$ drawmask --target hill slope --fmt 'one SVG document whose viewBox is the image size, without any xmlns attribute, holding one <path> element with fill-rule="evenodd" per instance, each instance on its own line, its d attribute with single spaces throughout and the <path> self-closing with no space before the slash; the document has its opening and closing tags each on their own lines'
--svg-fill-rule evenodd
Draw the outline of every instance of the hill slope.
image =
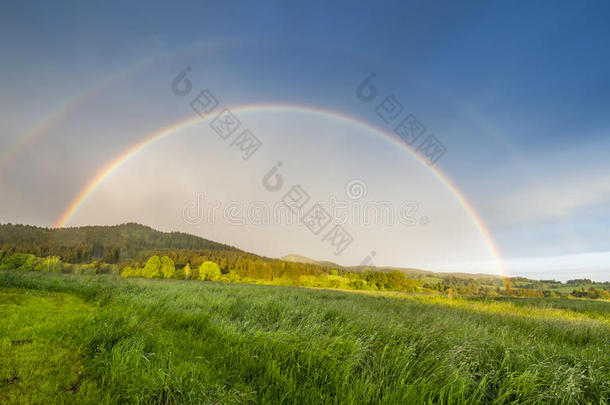
<svg viewBox="0 0 610 405">
<path fill-rule="evenodd" d="M 112 259 L 120 254 L 121 258 L 132 257 L 139 251 L 166 249 L 207 250 L 240 251 L 234 247 L 212 241 L 196 236 L 179 232 L 162 232 L 140 224 L 129 223 L 113 226 L 90 226 L 54 229 L 25 225 L 18 225 L 6 224 L 0 225 L 0 249 L 15 249 L 19 251 L 32 253 L 42 257 L 53 254 L 60 255 L 68 251 L 76 251 L 75 256 L 90 254 L 92 258 Z M 76 261 L 83 257 L 75 257 Z"/>
<path fill-rule="evenodd" d="M 310 258 L 301 255 L 295 254 L 289 254 L 280 258 L 280 260 L 296 263 L 316 264 L 318 263 L 314 260 Z"/>
</svg>

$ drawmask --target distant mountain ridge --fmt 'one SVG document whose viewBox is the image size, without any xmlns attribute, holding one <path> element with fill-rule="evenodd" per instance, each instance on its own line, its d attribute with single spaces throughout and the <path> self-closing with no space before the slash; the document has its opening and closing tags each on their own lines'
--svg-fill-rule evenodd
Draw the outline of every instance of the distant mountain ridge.
<svg viewBox="0 0 610 405">
<path fill-rule="evenodd" d="M 489 278 L 496 278 L 501 279 L 502 277 L 497 275 L 481 273 L 458 273 L 436 272 L 413 268 L 406 268 L 387 266 L 342 266 L 332 262 L 324 261 L 317 261 L 308 257 L 296 254 L 288 254 L 288 255 L 281 257 L 280 260 L 297 263 L 316 264 L 322 266 L 331 267 L 350 271 L 361 272 L 365 271 L 367 269 L 372 269 L 379 271 L 388 272 L 397 270 L 409 276 L 423 277 L 421 276 L 439 277 L 439 278 L 452 276 L 458 278 L 478 279 Z"/>
</svg>

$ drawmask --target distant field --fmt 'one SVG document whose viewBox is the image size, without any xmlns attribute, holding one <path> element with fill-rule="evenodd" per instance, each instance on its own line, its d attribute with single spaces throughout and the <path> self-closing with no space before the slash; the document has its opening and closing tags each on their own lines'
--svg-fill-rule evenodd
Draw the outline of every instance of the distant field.
<svg viewBox="0 0 610 405">
<path fill-rule="evenodd" d="M 121 279 L 115 276 L 82 276 L 26 272 L 0 271 L 0 403 L 439 403 L 548 403 L 607 404 L 610 400 L 610 302 L 568 299 L 453 298 L 395 293 L 364 293 L 284 287 L 167 280 Z"/>
</svg>

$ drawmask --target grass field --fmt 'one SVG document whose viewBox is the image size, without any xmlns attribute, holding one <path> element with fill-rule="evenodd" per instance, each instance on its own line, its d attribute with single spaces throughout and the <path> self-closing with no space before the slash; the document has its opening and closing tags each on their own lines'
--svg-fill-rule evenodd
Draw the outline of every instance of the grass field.
<svg viewBox="0 0 610 405">
<path fill-rule="evenodd" d="M 113 276 L 81 276 L 2 271 L 0 275 L 0 403 L 410 403 L 545 403 L 606 404 L 610 399 L 610 303 L 601 301 L 546 299 L 473 299 L 387 293 L 361 293 L 297 288 L 166 280 L 119 279 Z"/>
</svg>

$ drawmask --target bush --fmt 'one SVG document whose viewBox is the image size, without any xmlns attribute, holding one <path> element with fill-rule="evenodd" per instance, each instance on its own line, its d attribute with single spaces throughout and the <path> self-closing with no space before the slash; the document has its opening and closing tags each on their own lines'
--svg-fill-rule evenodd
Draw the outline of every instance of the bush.
<svg viewBox="0 0 610 405">
<path fill-rule="evenodd" d="M 136 277 L 142 277 L 142 269 L 137 268 L 133 268 L 129 266 L 126 266 L 121 272 L 121 276 L 125 278 Z"/>
</svg>

